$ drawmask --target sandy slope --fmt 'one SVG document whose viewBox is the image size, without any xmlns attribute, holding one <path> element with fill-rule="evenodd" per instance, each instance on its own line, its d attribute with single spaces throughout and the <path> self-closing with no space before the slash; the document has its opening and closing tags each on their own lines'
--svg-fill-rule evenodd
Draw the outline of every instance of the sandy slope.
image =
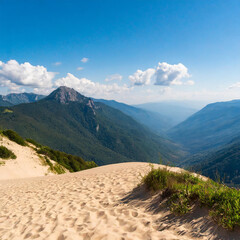
<svg viewBox="0 0 240 240">
<path fill-rule="evenodd" d="M 188 214 L 183 217 L 176 217 L 169 212 L 165 204 L 159 205 L 162 200 L 158 195 L 151 195 L 145 191 L 144 187 L 137 187 L 140 180 L 139 173 L 144 174 L 149 168 L 148 163 L 122 163 L 97 168 L 84 171 L 78 173 L 16 180 L 0 181 L 0 240 L 7 240 L 36 239 L 60 240 L 69 239 L 106 239 L 112 240 L 117 239 L 154 239 L 158 240 L 163 239 L 239 239 L 239 231 L 232 233 L 228 233 L 215 225 L 209 218 L 205 209 L 196 209 L 193 214 Z"/>
<path fill-rule="evenodd" d="M 6 138 L 7 137 L 0 136 L 0 145 L 2 145 L 13 151 L 17 158 L 12 160 L 7 160 L 3 162 L 5 162 L 5 165 L 0 165 L 0 180 L 7 179 L 13 179 L 20 178 L 33 177 L 49 175 L 53 175 L 54 174 L 49 171 L 49 166 L 43 166 L 41 160 L 34 150 L 30 147 L 22 146 Z M 0 161 L 3 161 L 1 158 L 0 157 Z"/>
</svg>

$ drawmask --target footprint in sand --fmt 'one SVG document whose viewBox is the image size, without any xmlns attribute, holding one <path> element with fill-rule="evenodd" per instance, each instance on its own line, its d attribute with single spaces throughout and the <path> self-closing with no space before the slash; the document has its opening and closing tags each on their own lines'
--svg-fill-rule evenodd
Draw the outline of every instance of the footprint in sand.
<svg viewBox="0 0 240 240">
<path fill-rule="evenodd" d="M 131 213 L 133 217 L 137 217 L 138 216 L 138 212 L 136 211 L 132 211 Z"/>
</svg>

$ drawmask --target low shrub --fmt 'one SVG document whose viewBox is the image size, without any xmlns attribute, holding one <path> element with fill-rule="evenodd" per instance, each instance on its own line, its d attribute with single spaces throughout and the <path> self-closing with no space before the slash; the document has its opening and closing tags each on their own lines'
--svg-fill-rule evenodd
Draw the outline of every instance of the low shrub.
<svg viewBox="0 0 240 240">
<path fill-rule="evenodd" d="M 16 155 L 10 150 L 7 148 L 3 146 L 0 146 L 0 158 L 5 159 L 16 159 Z"/>
<path fill-rule="evenodd" d="M 19 145 L 26 146 L 27 144 L 24 139 L 15 132 L 16 131 L 10 130 L 3 130 L 2 133 L 12 141 L 13 141 L 19 144 Z"/>
<path fill-rule="evenodd" d="M 231 230 L 233 230 L 235 226 L 240 226 L 240 191 L 236 189 L 228 187 L 222 184 L 217 183 L 212 180 L 205 181 L 198 177 L 193 176 L 193 174 L 184 171 L 180 173 L 172 172 L 167 168 L 161 169 L 154 169 L 153 166 L 149 173 L 143 177 L 142 182 L 146 184 L 147 188 L 154 191 L 158 190 L 162 190 L 162 195 L 165 195 L 169 197 L 170 210 L 177 214 L 184 214 L 190 211 L 193 204 L 197 201 L 202 205 L 210 208 L 210 215 L 222 226 Z M 164 193 L 168 192 L 168 194 Z"/>
<path fill-rule="evenodd" d="M 97 167 L 96 163 L 92 161 L 91 162 L 87 161 L 85 161 L 80 157 L 65 153 L 60 151 L 54 150 L 50 148 L 45 146 L 41 146 L 37 151 L 38 154 L 40 154 L 44 155 L 48 157 L 52 160 L 56 162 L 61 165 L 67 169 L 71 172 L 76 172 L 82 170 L 88 169 L 90 168 Z"/>
<path fill-rule="evenodd" d="M 26 139 L 27 142 L 32 144 L 38 148 L 40 148 L 42 145 L 38 143 L 34 140 L 29 138 Z"/>
</svg>

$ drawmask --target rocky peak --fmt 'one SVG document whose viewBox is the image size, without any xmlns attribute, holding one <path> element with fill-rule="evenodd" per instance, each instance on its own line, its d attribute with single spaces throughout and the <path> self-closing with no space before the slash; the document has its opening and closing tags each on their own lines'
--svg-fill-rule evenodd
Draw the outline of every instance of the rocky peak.
<svg viewBox="0 0 240 240">
<path fill-rule="evenodd" d="M 63 86 L 60 87 L 54 91 L 46 98 L 44 99 L 50 100 L 54 100 L 59 102 L 62 104 L 67 104 L 70 102 L 83 102 L 83 101 L 88 99 L 72 88 L 67 87 Z"/>
</svg>

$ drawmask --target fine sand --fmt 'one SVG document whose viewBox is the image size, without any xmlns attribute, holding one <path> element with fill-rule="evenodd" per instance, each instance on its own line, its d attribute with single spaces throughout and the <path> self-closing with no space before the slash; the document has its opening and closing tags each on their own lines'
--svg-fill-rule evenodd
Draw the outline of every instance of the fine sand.
<svg viewBox="0 0 240 240">
<path fill-rule="evenodd" d="M 26 146 L 22 146 L 14 142 L 9 140 L 8 138 L 1 136 L 0 137 L 0 145 L 7 147 L 9 150 L 13 151 L 17 158 L 15 159 L 4 160 L 0 158 L 0 162 L 3 164 L 0 164 L 0 180 L 12 179 L 32 177 L 42 176 L 49 175 L 54 175 L 53 173 L 49 171 L 49 166 L 43 165 L 43 161 L 34 150 L 30 147 Z M 1 236 L 0 235 L 0 240 L 1 240 Z"/>
<path fill-rule="evenodd" d="M 240 239 L 240 233 L 237 229 L 235 232 L 229 232 L 216 225 L 208 215 L 207 210 L 196 206 L 192 213 L 179 217 L 175 216 L 169 212 L 166 203 L 161 199 L 160 194 L 153 195 L 147 192 L 144 187 L 138 186 L 141 178 L 138 174 L 145 174 L 149 169 L 148 163 L 124 163 L 100 167 L 72 174 L 68 173 L 63 175 L 10 180 L 0 180 L 0 240 L 40 239 L 52 240 L 77 239 L 91 239 L 95 240 L 100 239 L 107 239 L 111 240 L 118 239 L 130 239 L 134 240 L 141 239 L 146 240 L 154 239 L 158 240 L 169 239 L 183 240 L 188 239 Z"/>
</svg>

